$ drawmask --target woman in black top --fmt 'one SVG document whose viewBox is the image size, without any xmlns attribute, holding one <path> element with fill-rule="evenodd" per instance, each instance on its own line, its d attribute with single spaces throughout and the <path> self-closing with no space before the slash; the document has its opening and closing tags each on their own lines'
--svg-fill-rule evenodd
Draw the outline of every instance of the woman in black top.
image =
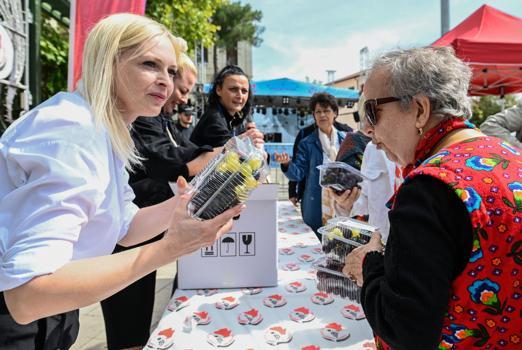
<svg viewBox="0 0 522 350">
<path fill-rule="evenodd" d="M 250 114 L 252 95 L 249 79 L 240 67 L 233 65 L 227 65 L 217 75 L 214 80 L 208 99 L 207 109 L 193 130 L 190 140 L 198 146 L 209 145 L 213 147 L 219 147 L 224 145 L 231 137 L 243 134 L 252 138 L 254 144 L 258 145 L 263 143 L 263 135 L 256 129 L 252 129 L 245 133 L 246 117 Z"/>
</svg>

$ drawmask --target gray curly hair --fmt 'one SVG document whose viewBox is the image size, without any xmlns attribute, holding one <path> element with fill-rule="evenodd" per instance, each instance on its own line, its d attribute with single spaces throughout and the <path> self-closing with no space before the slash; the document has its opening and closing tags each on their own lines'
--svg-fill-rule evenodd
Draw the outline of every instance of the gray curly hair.
<svg viewBox="0 0 522 350">
<path fill-rule="evenodd" d="M 421 94 L 427 96 L 431 104 L 431 115 L 441 119 L 452 117 L 467 118 L 471 116 L 471 104 L 467 93 L 472 73 L 470 68 L 466 64 L 456 57 L 452 48 L 448 47 L 424 47 L 402 50 L 397 50 L 386 53 L 379 57 L 373 62 L 372 69 L 384 68 L 390 72 L 389 91 L 391 95 L 401 99 L 400 104 L 402 109 L 407 110 L 410 106 L 414 95 Z"/>
</svg>

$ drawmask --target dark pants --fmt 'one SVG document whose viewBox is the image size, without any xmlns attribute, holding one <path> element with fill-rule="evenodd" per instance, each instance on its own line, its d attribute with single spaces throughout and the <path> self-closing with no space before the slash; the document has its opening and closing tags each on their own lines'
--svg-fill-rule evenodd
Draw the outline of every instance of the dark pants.
<svg viewBox="0 0 522 350">
<path fill-rule="evenodd" d="M 149 337 L 155 294 L 155 284 L 156 272 L 152 272 L 119 292 L 101 302 L 105 326 L 107 341 L 108 350 L 127 348 L 138 346 L 145 346 Z"/>
<path fill-rule="evenodd" d="M 149 337 L 155 297 L 156 271 L 154 271 L 133 283 L 119 292 L 101 302 L 105 326 L 108 350 L 112 350 L 141 346 L 145 346 Z M 113 254 L 137 247 L 124 247 L 117 245 Z M 159 239 L 163 236 L 161 235 L 139 245 L 143 245 Z"/>
<path fill-rule="evenodd" d="M 17 324 L 8 312 L 4 299 L 3 292 L 0 292 L 0 349 L 5 350 L 45 350 L 68 349 L 72 346 L 78 336 L 79 328 L 79 314 L 78 310 L 73 311 L 41 319 L 30 323 L 26 325 Z"/>
</svg>

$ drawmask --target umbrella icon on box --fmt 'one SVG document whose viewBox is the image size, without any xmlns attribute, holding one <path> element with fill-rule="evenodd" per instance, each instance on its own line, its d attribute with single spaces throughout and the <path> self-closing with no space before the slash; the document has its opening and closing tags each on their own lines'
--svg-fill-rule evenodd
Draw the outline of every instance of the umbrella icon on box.
<svg viewBox="0 0 522 350">
<path fill-rule="evenodd" d="M 228 237 L 224 237 L 221 242 L 223 243 L 221 244 L 226 244 L 226 253 L 229 253 L 230 245 L 231 244 L 235 244 L 235 241 L 233 237 L 227 236 Z"/>
</svg>

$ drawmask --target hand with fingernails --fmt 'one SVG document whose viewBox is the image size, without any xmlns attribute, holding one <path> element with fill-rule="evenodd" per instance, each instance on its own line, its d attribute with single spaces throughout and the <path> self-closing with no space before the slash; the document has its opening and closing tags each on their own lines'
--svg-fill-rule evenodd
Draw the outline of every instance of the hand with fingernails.
<svg viewBox="0 0 522 350">
<path fill-rule="evenodd" d="M 244 204 L 240 204 L 228 210 L 212 219 L 202 221 L 192 218 L 188 213 L 187 207 L 192 195 L 188 194 L 189 187 L 185 179 L 181 177 L 177 180 L 178 195 L 173 198 L 177 201 L 174 207 L 169 228 L 163 239 L 165 239 L 169 241 L 173 253 L 178 253 L 181 251 L 183 255 L 190 253 L 211 244 L 220 237 L 231 230 L 233 217 L 237 217 L 246 206 Z"/>
<path fill-rule="evenodd" d="M 362 287 L 363 283 L 362 265 L 365 257 L 367 253 L 374 251 L 382 253 L 384 247 L 381 240 L 381 234 L 377 231 L 372 234 L 370 241 L 366 244 L 355 249 L 350 253 L 346 256 L 345 265 L 342 271 L 343 273 L 360 287 Z"/>
<path fill-rule="evenodd" d="M 281 164 L 286 165 L 290 162 L 290 156 L 286 153 L 282 153 L 274 152 L 274 157 L 275 161 Z"/>
<path fill-rule="evenodd" d="M 245 132 L 241 135 L 242 138 L 247 137 L 249 137 L 256 148 L 260 149 L 264 144 L 264 135 L 262 132 L 255 128 L 251 128 Z"/>
<path fill-rule="evenodd" d="M 356 202 L 359 197 L 361 193 L 361 189 L 358 187 L 353 187 L 352 189 L 346 190 L 342 193 L 338 195 L 332 188 L 327 188 L 327 190 L 332 197 L 334 201 L 334 206 L 337 214 L 343 216 L 350 216 L 351 211 L 355 202 Z"/>
</svg>

